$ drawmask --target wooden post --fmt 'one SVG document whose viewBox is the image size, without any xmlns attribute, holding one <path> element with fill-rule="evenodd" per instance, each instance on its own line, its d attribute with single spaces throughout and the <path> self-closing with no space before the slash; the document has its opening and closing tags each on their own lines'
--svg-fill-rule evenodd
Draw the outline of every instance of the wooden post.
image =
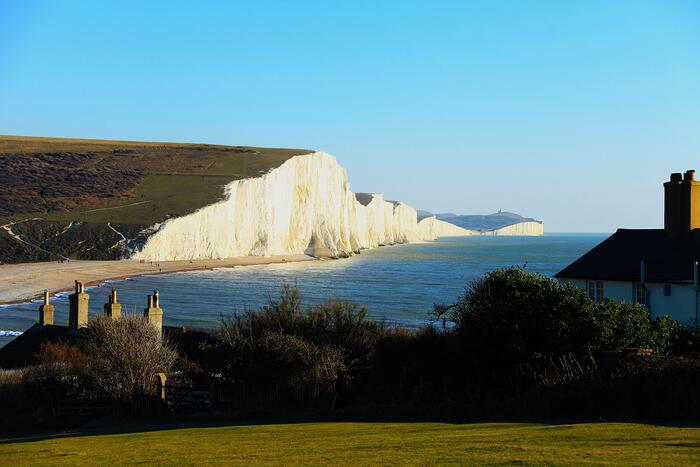
<svg viewBox="0 0 700 467">
<path fill-rule="evenodd" d="M 161 401 L 162 406 L 165 407 L 166 401 L 166 387 L 167 377 L 165 373 L 158 373 L 157 390 L 158 395 Z"/>
</svg>

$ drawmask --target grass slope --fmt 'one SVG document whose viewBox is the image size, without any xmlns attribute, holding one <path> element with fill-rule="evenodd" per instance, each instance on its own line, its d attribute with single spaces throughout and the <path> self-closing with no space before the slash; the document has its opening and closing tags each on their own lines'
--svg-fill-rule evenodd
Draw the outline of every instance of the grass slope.
<svg viewBox="0 0 700 467">
<path fill-rule="evenodd" d="M 223 186 L 236 179 L 257 176 L 280 165 L 290 157 L 310 152 L 303 149 L 282 149 L 196 144 L 163 143 L 0 136 L 0 161 L 4 168 L 0 178 L 0 221 L 14 221 L 35 217 L 52 221 L 76 221 L 144 224 L 151 225 L 166 219 L 190 213 L 223 197 Z"/>
<path fill-rule="evenodd" d="M 304 149 L 281 149 L 193 144 L 91 140 L 6 136 L 0 137 L 0 263 L 11 263 L 56 260 L 62 258 L 87 259 L 118 259 L 127 254 L 126 243 L 143 242 L 145 238 L 140 232 L 170 218 L 183 216 L 222 199 L 224 195 L 224 186 L 234 180 L 258 176 L 280 165 L 292 156 L 311 152 Z"/>
<path fill-rule="evenodd" d="M 6 465 L 51 464 L 67 465 L 174 464 L 206 465 L 241 464 L 341 464 L 345 465 L 450 464 L 495 464 L 528 463 L 576 464 L 697 465 L 700 461 L 700 429 L 623 423 L 559 425 L 518 424 L 374 423 L 345 422 L 341 423 L 308 423 L 176 429 L 124 434 L 70 437 L 29 441 L 6 441 L 0 444 L 0 457 Z"/>
</svg>

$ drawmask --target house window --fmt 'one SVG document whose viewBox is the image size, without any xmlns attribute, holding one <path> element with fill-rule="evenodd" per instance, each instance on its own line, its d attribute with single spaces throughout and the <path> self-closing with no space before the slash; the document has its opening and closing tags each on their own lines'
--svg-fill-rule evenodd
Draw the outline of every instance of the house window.
<svg viewBox="0 0 700 467">
<path fill-rule="evenodd" d="M 672 288 L 671 284 L 664 284 L 663 288 L 663 292 L 664 296 L 671 296 L 672 294 Z"/>
<path fill-rule="evenodd" d="M 599 280 L 594 281 L 588 281 L 588 294 L 591 299 L 597 302 L 602 302 L 604 293 L 603 285 L 603 281 Z"/>
<path fill-rule="evenodd" d="M 644 284 L 637 283 L 639 284 L 635 284 L 635 302 L 642 305 L 647 306 L 648 294 L 647 289 Z"/>
</svg>

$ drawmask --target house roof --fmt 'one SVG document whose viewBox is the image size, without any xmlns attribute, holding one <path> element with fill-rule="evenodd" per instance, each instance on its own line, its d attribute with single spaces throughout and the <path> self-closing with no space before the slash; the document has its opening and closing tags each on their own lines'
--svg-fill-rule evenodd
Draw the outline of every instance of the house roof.
<svg viewBox="0 0 700 467">
<path fill-rule="evenodd" d="M 43 344 L 51 342 L 66 342 L 70 343 L 78 333 L 67 326 L 55 325 L 50 325 L 42 326 L 37 323 L 15 338 L 0 349 L 0 368 L 20 368 L 34 363 L 36 355 L 40 352 Z M 163 326 L 163 331 L 164 335 L 173 338 L 187 330 L 181 327 Z"/>
<path fill-rule="evenodd" d="M 51 325 L 42 326 L 37 323 L 15 338 L 0 349 L 0 368 L 20 368 L 32 363 L 44 343 L 64 341 L 70 341 L 76 333 L 76 332 L 67 326 Z"/>
<path fill-rule="evenodd" d="M 576 278 L 630 281 L 640 282 L 641 270 L 641 261 L 644 261 L 644 281 L 655 282 L 693 282 L 693 262 L 700 259 L 700 229 L 694 230 L 683 236 L 675 238 L 669 237 L 663 229 L 632 230 L 620 228 L 617 232 L 555 275 L 558 278 Z"/>
</svg>

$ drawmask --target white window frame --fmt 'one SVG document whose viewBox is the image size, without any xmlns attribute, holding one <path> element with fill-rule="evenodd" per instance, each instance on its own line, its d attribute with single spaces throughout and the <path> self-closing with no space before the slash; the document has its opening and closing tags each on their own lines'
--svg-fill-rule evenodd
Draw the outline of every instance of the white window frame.
<svg viewBox="0 0 700 467">
<path fill-rule="evenodd" d="M 589 298 L 596 302 L 602 302 L 604 298 L 604 281 L 600 280 L 588 280 L 586 286 L 587 284 L 587 291 Z"/>
<path fill-rule="evenodd" d="M 646 284 L 639 283 L 635 283 L 633 288 L 634 298 L 634 303 L 639 304 L 648 308 L 649 304 L 649 290 Z M 640 301 L 640 292 L 643 298 Z"/>
</svg>

